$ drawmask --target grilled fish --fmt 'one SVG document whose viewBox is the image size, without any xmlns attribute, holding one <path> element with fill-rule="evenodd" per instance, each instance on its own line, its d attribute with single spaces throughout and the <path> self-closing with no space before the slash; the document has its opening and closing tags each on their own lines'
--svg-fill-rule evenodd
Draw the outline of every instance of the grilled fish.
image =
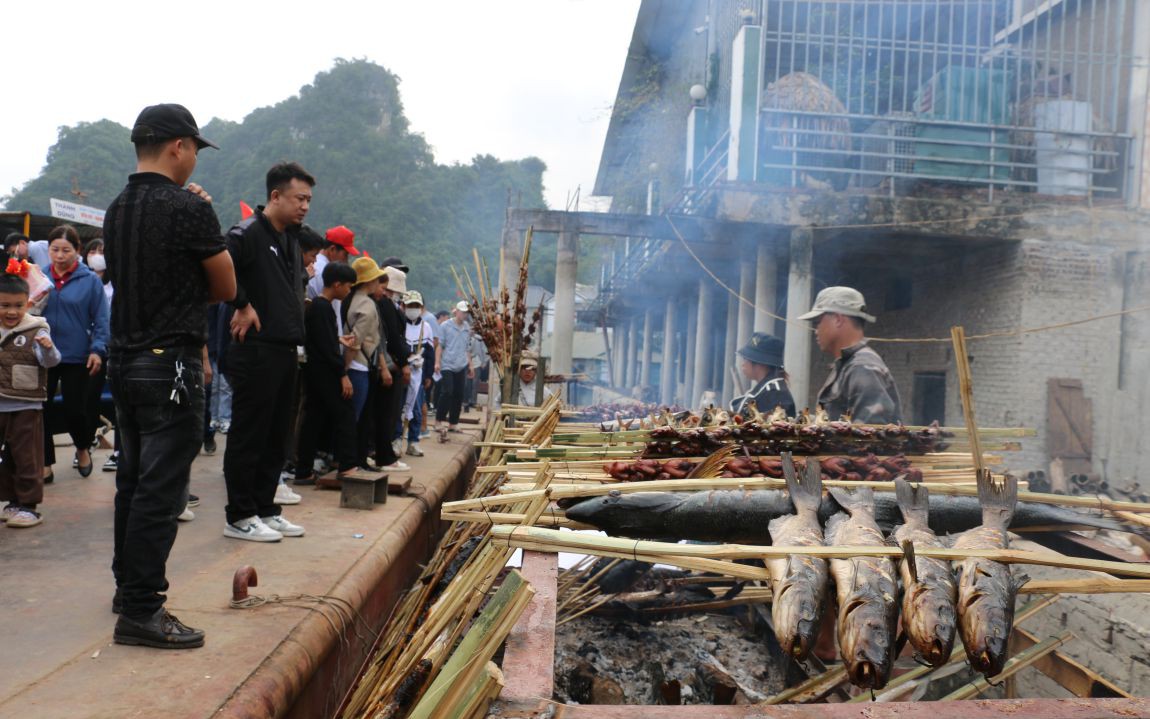
<svg viewBox="0 0 1150 719">
<path fill-rule="evenodd" d="M 898 586 L 895 565 L 889 558 L 863 556 L 847 559 L 831 559 L 830 565 L 838 600 L 837 633 L 839 649 L 851 683 L 861 688 L 880 689 L 886 685 L 893 665 L 895 637 L 898 617 Z M 860 488 L 852 491 L 836 488 L 830 490 L 845 512 L 829 519 L 827 530 L 828 542 L 837 546 L 870 546 L 883 545 L 885 540 L 874 519 L 872 489 Z"/>
<path fill-rule="evenodd" d="M 895 530 L 894 537 L 903 548 L 907 558 L 899 565 L 903 588 L 902 607 L 902 623 L 904 631 L 920 662 L 936 668 L 946 663 L 951 655 L 956 628 L 956 583 L 950 562 L 926 557 L 916 558 L 913 547 L 943 548 L 947 545 L 928 527 L 929 494 L 926 485 L 913 485 L 900 479 L 895 481 L 897 500 L 905 522 Z"/>
<path fill-rule="evenodd" d="M 769 544 L 768 523 L 774 518 L 792 513 L 793 503 L 785 490 L 760 489 L 756 490 L 719 490 L 673 493 L 669 492 L 613 493 L 584 500 L 566 509 L 566 516 L 573 520 L 592 525 L 613 535 L 640 538 L 665 538 Z M 1030 527 L 1081 526 L 1122 531 L 1136 531 L 1112 520 L 1052 505 L 1033 502 L 1019 502 L 1009 528 L 1020 531 Z M 980 526 L 983 511 L 976 497 L 930 495 L 929 527 L 939 535 L 952 534 Z M 875 492 L 874 516 L 880 528 L 889 533 L 902 519 L 894 492 Z M 824 494 L 817 513 L 823 523 L 842 509 L 832 497 Z"/>
<path fill-rule="evenodd" d="M 988 678 L 1001 673 L 1007 658 L 1007 643 L 1012 630 L 1016 593 L 1027 578 L 1013 576 L 1008 565 L 984 559 L 968 558 L 958 563 L 958 614 L 960 631 L 970 665 Z M 997 486 L 987 471 L 978 476 L 978 490 L 983 509 L 983 525 L 969 530 L 955 538 L 954 549 L 1002 549 L 1008 546 L 1007 528 L 1015 509 L 1017 494 L 1017 483 L 1014 477 L 1008 476 L 1003 486 Z"/>
<path fill-rule="evenodd" d="M 825 559 L 806 556 L 792 555 L 768 560 L 766 564 L 770 573 L 773 592 L 772 618 L 777 639 L 785 652 L 797 661 L 805 661 L 818 636 L 828 580 L 828 565 Z M 822 546 L 823 530 L 817 515 L 822 493 L 821 476 L 818 463 L 809 459 L 802 480 L 797 476 L 790 453 L 783 455 L 783 467 L 790 496 L 795 508 L 795 513 L 770 520 L 769 531 L 773 544 L 781 546 Z"/>
</svg>

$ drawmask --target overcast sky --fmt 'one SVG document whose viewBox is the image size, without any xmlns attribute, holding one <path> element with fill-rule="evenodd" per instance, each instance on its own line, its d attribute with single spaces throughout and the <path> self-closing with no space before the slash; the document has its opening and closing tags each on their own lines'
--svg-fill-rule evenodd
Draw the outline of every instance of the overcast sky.
<svg viewBox="0 0 1150 719">
<path fill-rule="evenodd" d="M 339 58 L 367 58 L 400 75 L 404 108 L 415 130 L 424 133 L 440 163 L 465 162 L 480 152 L 511 160 L 534 155 L 547 162 L 546 193 L 550 206 L 560 209 L 578 185 L 589 195 L 640 0 L 397 0 L 250 3 L 201 0 L 192 4 L 76 1 L 11 3 L 5 9 L 4 60 L 0 67 L 4 106 L 0 111 L 0 195 L 38 175 L 60 126 L 107 118 L 129 127 L 143 105 L 175 101 L 187 105 L 202 126 L 214 116 L 238 122 L 253 110 L 291 97 Z"/>
</svg>

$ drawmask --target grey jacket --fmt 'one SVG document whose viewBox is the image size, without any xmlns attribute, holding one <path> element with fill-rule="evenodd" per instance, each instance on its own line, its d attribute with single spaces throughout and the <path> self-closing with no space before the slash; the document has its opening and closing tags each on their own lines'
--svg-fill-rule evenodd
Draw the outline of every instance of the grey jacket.
<svg viewBox="0 0 1150 719">
<path fill-rule="evenodd" d="M 818 400 L 832 420 L 837 420 L 842 414 L 850 414 L 854 423 L 881 424 L 901 422 L 901 408 L 898 392 L 890 372 L 881 357 L 863 341 L 841 351 L 841 357 L 834 362 L 830 374 L 819 392 Z"/>
</svg>

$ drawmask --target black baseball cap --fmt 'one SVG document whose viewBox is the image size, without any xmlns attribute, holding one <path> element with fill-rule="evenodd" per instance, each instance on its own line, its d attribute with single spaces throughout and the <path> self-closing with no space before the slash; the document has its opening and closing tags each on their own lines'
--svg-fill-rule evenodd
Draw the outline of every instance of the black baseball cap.
<svg viewBox="0 0 1150 719">
<path fill-rule="evenodd" d="M 410 269 L 399 257 L 388 257 L 380 263 L 380 266 L 385 268 L 389 267 L 393 267 L 406 273 L 410 273 Z"/>
<path fill-rule="evenodd" d="M 208 147 L 219 149 L 218 145 L 202 136 L 194 118 L 187 108 L 179 104 L 165 103 L 146 107 L 138 116 L 131 133 L 132 143 L 151 143 L 178 138 L 191 137 L 195 139 L 199 148 Z"/>
</svg>

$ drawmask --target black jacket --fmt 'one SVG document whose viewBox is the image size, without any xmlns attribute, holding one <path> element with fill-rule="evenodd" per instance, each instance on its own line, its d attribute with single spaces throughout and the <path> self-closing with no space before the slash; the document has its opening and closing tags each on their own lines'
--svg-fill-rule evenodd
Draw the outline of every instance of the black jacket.
<svg viewBox="0 0 1150 719">
<path fill-rule="evenodd" d="M 386 352 L 400 369 L 407 365 L 410 352 L 405 333 L 406 320 L 401 311 L 391 299 L 386 296 L 377 302 Z"/>
<path fill-rule="evenodd" d="M 305 345 L 308 362 L 304 365 L 306 373 L 339 377 L 346 375 L 344 358 L 340 351 L 339 335 L 337 329 L 337 316 L 330 301 L 320 295 L 312 300 L 305 312 L 305 327 L 307 336 Z"/>
<path fill-rule="evenodd" d="M 304 272 L 298 240 L 293 230 L 278 234 L 264 215 L 262 206 L 255 214 L 229 230 L 226 241 L 234 263 L 237 281 L 237 294 L 231 305 L 240 310 L 250 303 L 258 314 L 261 328 L 258 332 L 253 328 L 247 333 L 245 341 L 297 346 L 304 344 L 304 290 L 300 280 Z"/>
<path fill-rule="evenodd" d="M 782 406 L 788 417 L 796 417 L 796 406 L 784 373 L 780 369 L 775 369 L 762 380 L 754 385 L 746 394 L 734 398 L 730 404 L 730 412 L 737 414 L 744 414 L 750 401 L 754 401 L 757 409 L 764 414 L 770 414 L 778 406 Z"/>
</svg>

